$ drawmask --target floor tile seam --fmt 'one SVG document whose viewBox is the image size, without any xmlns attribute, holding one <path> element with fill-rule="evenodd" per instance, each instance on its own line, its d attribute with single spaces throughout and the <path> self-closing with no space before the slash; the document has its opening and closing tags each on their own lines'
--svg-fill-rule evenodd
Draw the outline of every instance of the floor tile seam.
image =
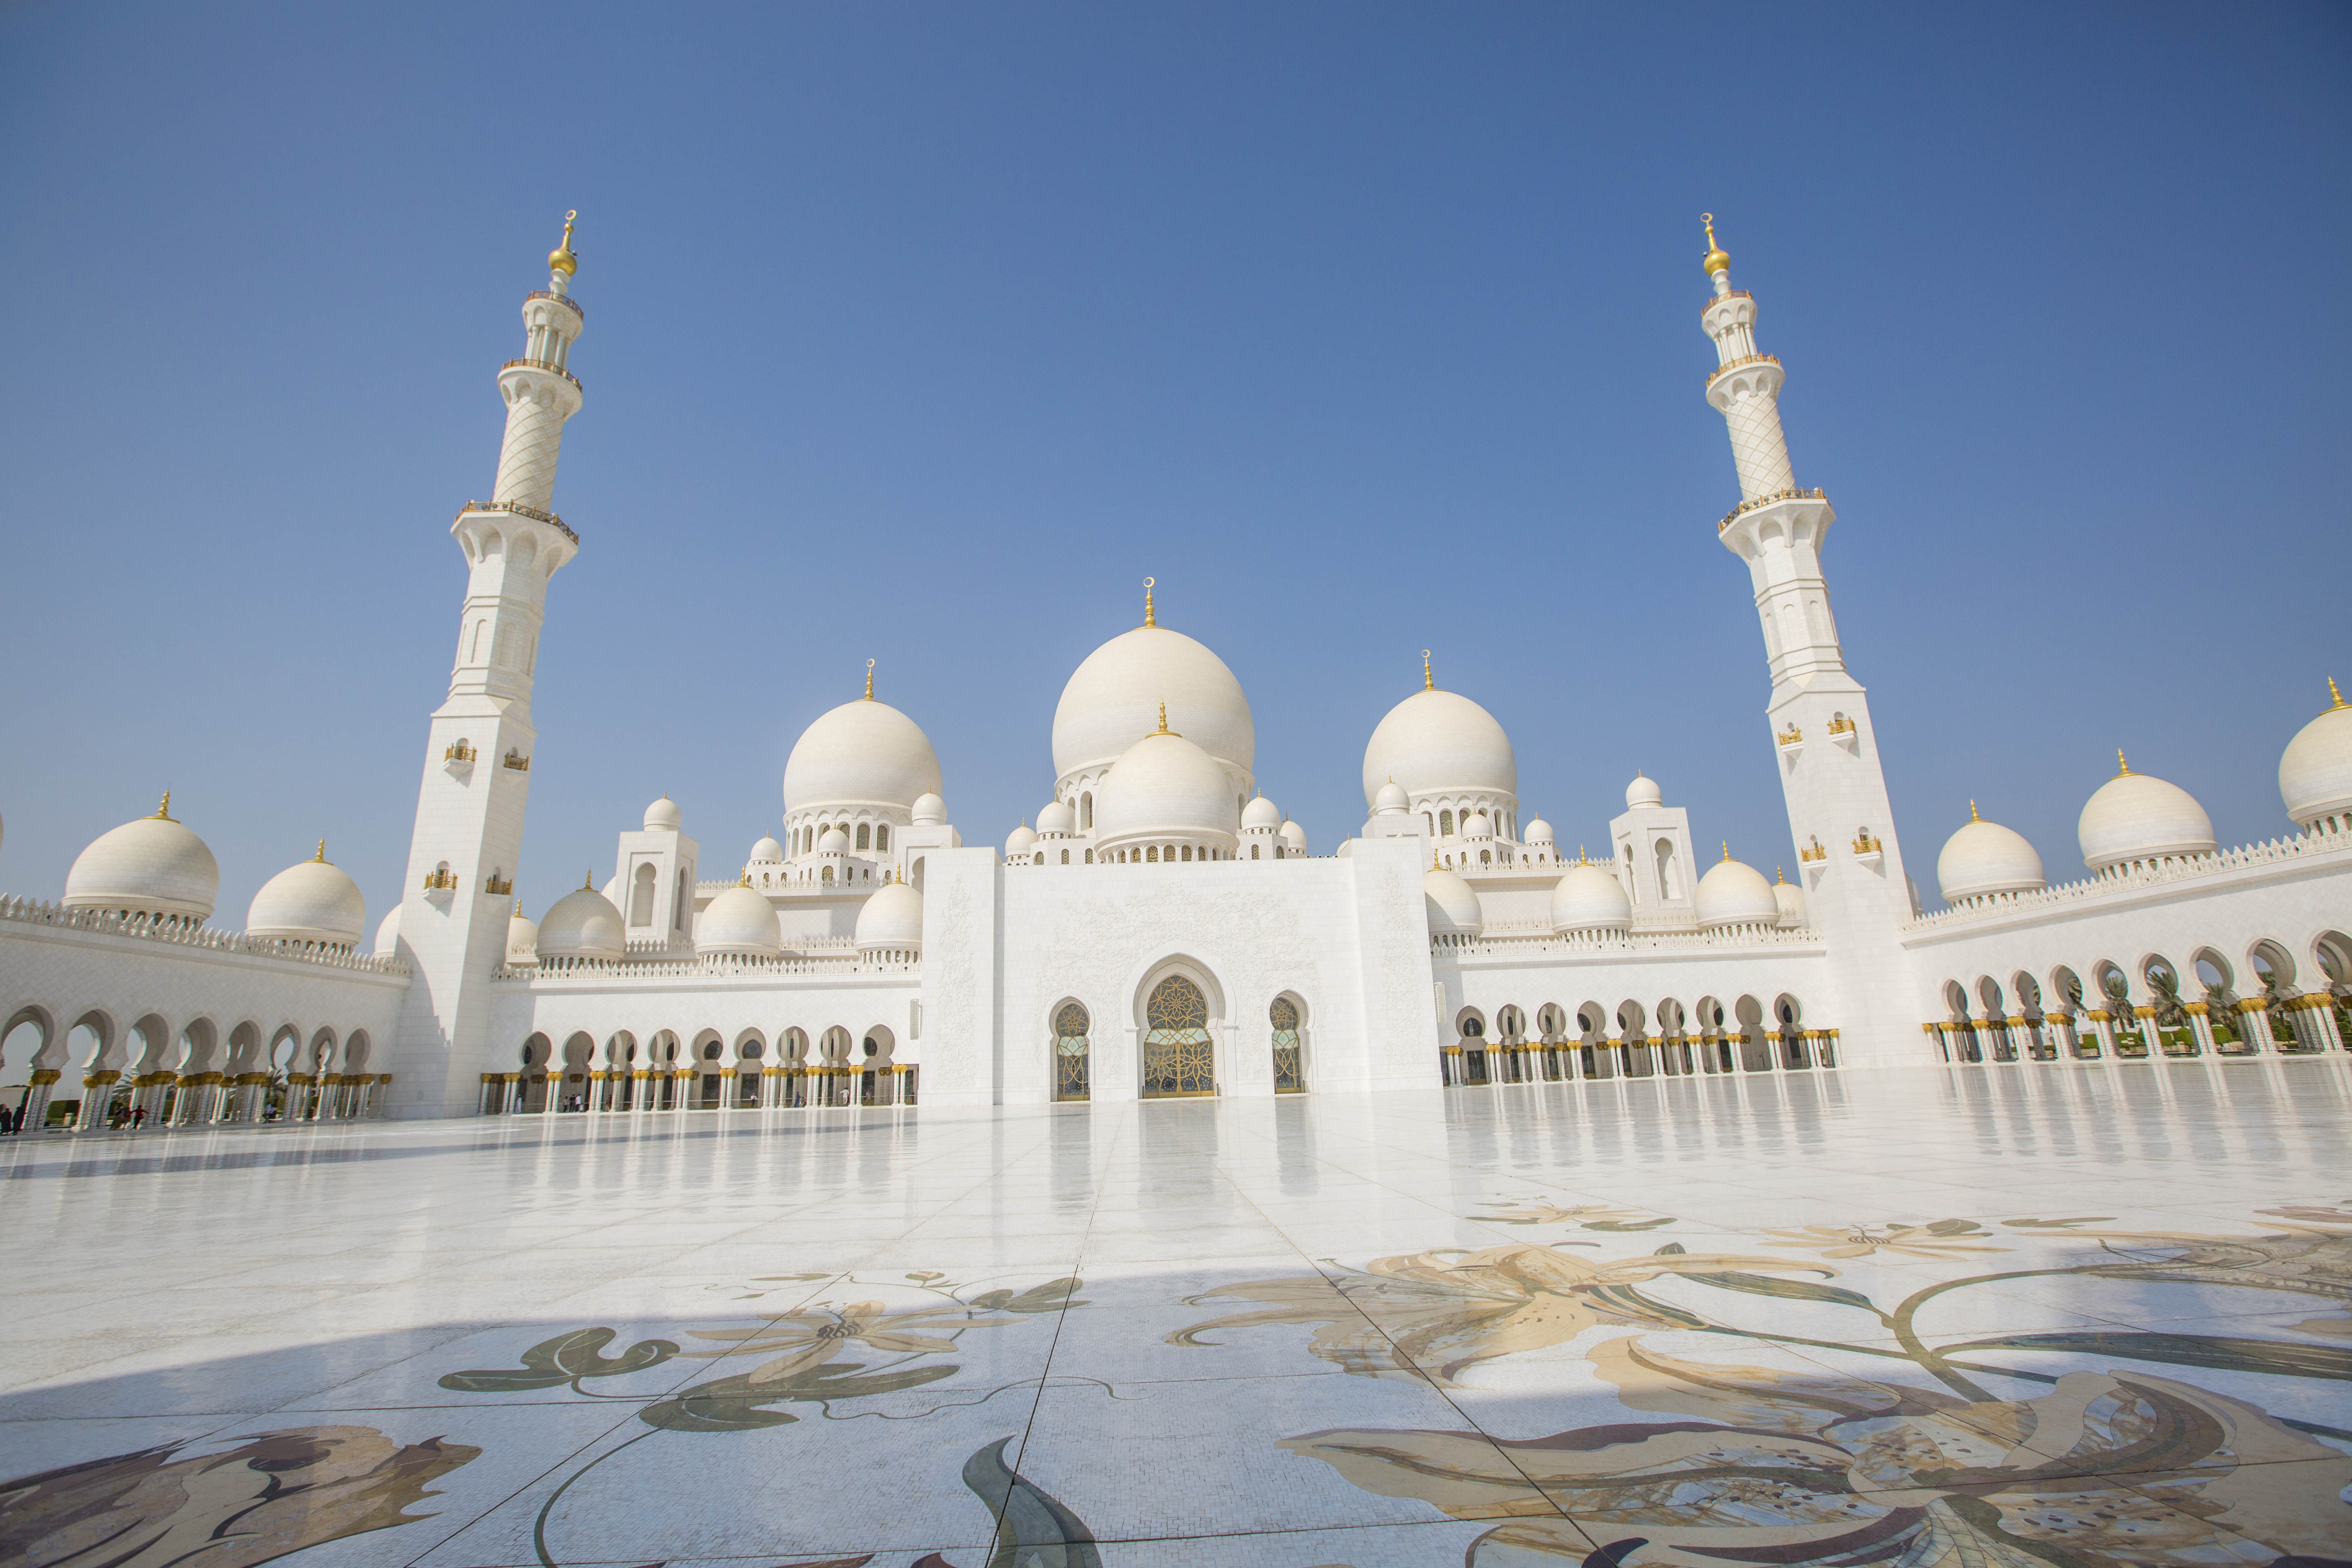
<svg viewBox="0 0 2352 1568">
<path fill-rule="evenodd" d="M 561 1467 L 607 1440 L 632 1418 L 623 1415 L 611 1426 L 601 1430 L 558 1459 L 461 1521 L 453 1522 L 447 1531 L 421 1544 L 421 1550 L 405 1559 L 404 1568 L 415 1568 L 421 1560 L 471 1529 L 486 1522 L 496 1513 L 543 1482 Z M 448 1517 L 438 1514 L 419 1517 L 415 1522 Z"/>
<path fill-rule="evenodd" d="M 1495 1448 L 1496 1455 L 1518 1473 L 1535 1495 L 1539 1496 L 1580 1534 L 1585 1533 L 1535 1481 L 1501 1444 L 1453 1397 L 1451 1392 L 1433 1378 L 1412 1358 L 1380 1322 L 1347 1291 L 1334 1288 L 1364 1323 L 1387 1345 L 1398 1366 L 1410 1369 L 1422 1383 L 1460 1417 L 1469 1430 L 1475 1431 Z M 1597 1549 L 1599 1542 L 1587 1542 Z"/>
<path fill-rule="evenodd" d="M 1055 1315 L 1053 1336 L 1045 1348 L 1045 1361 L 1032 1407 L 1013 1446 L 1015 1460 L 1009 1468 L 1014 1476 L 1021 1476 L 1030 1441 L 1034 1436 L 1069 1310 L 1066 1303 Z M 1084 1280 L 1087 1237 L 1091 1237 L 1094 1216 L 1099 1208 L 1100 1182 L 1093 1183 L 1097 1201 L 1088 1208 L 1088 1223 L 1073 1262 L 1071 1278 Z M 1106 1151 L 1106 1160 L 1122 1145 L 1134 1123 L 1131 1114 L 1122 1114 L 1117 1119 L 1110 1149 Z M 1003 1505 L 992 1510 L 992 1535 L 1001 1529 L 1004 1510 L 1011 1503 L 1010 1492 Z M 1041 1138 L 1037 1146 L 1050 1148 L 1051 1138 Z"/>
</svg>

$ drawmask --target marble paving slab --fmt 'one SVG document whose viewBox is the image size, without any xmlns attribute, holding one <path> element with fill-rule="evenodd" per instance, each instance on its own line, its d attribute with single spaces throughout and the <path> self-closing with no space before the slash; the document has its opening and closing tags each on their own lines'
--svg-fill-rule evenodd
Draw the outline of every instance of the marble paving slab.
<svg viewBox="0 0 2352 1568">
<path fill-rule="evenodd" d="M 0 1562 L 49 1568 L 241 1568 L 266 1562 L 430 1568 L 2200 1568 L 2352 1564 L 2352 1058 L 1980 1068 L 1481 1088 L 1447 1093 L 961 1110 L 739 1111 L 30 1137 L 0 1141 L 0 1182 L 15 1266 L 0 1273 Z"/>
</svg>

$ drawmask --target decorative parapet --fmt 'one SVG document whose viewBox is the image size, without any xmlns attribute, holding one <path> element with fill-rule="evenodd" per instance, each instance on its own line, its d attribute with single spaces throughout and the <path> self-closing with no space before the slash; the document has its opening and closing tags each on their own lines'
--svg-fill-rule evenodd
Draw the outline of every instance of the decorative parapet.
<svg viewBox="0 0 2352 1568">
<path fill-rule="evenodd" d="M 1818 488 L 1812 489 L 1794 489 L 1765 494 L 1741 503 L 1726 515 L 1718 526 L 1718 534 L 1727 530 L 1740 517 L 1748 512 L 1788 500 L 1826 500 L 1825 490 Z M 1832 723 L 1832 731 L 1836 733 L 1837 727 Z"/>
<path fill-rule="evenodd" d="M 519 753 L 519 749 L 511 748 L 503 759 L 502 765 L 509 770 L 522 772 L 528 772 L 530 765 L 530 757 Z"/>
<path fill-rule="evenodd" d="M 1736 369 L 1760 363 L 1769 363 L 1778 366 L 1781 363 L 1775 355 L 1766 353 L 1756 353 L 1738 357 L 1722 363 L 1709 371 L 1706 378 L 1706 384 L 1711 385 L 1717 378 Z"/>
<path fill-rule="evenodd" d="M 511 500 L 488 503 L 470 500 L 457 515 L 461 518 L 467 513 L 488 513 L 504 512 L 524 517 L 545 523 L 557 529 L 576 545 L 580 542 L 579 535 L 563 521 L 559 515 Z"/>
<path fill-rule="evenodd" d="M 521 367 L 553 374 L 584 390 L 579 379 L 566 369 L 551 362 L 527 358 L 512 359 L 503 363 L 501 370 Z"/>
<path fill-rule="evenodd" d="M 1697 931 L 1555 933 L 1541 927 L 1513 928 L 1490 926 L 1477 937 L 1445 935 L 1432 937 L 1432 956 L 1454 963 L 1491 959 L 1547 959 L 1589 962 L 1636 957 L 1659 952 L 1703 952 L 1765 947 L 1821 951 L 1824 939 L 1820 932 L 1808 929 L 1785 930 L 1760 924 Z"/>
<path fill-rule="evenodd" d="M 1922 933 L 1996 920 L 2023 912 L 2086 903 L 2129 891 L 2194 882 L 2234 872 L 2294 865 L 2327 856 L 2352 853 L 2352 832 L 2315 831 L 2289 838 L 2275 839 L 2192 857 L 2182 857 L 2117 868 L 2077 881 L 2022 892 L 1989 894 L 1965 900 L 1947 910 L 1916 918 L 1899 928 L 1904 934 Z"/>
<path fill-rule="evenodd" d="M 547 290 L 538 290 L 526 295 L 527 300 L 551 300 L 567 308 L 584 321 L 584 310 L 579 303 L 569 296 Z"/>
<path fill-rule="evenodd" d="M 496 980 L 558 983 L 604 980 L 693 982 L 718 979 L 771 980 L 797 977 L 845 979 L 913 976 L 921 973 L 919 961 L 887 962 L 863 957 L 852 947 L 849 951 L 769 956 L 730 954 L 694 954 L 673 957 L 631 956 L 617 959 L 541 956 L 534 966 L 501 965 L 491 976 Z"/>
<path fill-rule="evenodd" d="M 30 900 L 0 896 L 0 921 L 132 938 L 178 946 L 294 961 L 330 968 L 405 977 L 412 973 L 409 965 L 395 956 L 362 953 L 352 947 L 260 937 L 198 925 L 182 920 L 85 908 L 72 908 Z"/>
</svg>

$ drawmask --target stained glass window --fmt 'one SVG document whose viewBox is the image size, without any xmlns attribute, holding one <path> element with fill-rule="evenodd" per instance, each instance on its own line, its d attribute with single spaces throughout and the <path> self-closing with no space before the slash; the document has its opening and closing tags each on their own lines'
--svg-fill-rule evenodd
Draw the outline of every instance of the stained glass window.
<svg viewBox="0 0 2352 1568">
<path fill-rule="evenodd" d="M 1089 1099 L 1089 1016 L 1084 1006 L 1073 1001 L 1057 1009 L 1055 1020 L 1055 1099 L 1061 1100 L 1084 1100 Z"/>
<path fill-rule="evenodd" d="M 1275 1089 L 1277 1093 L 1301 1092 L 1304 1089 L 1303 1062 L 1299 1028 L 1300 1019 L 1298 1008 L 1293 1000 L 1286 996 L 1276 998 L 1270 1008 Z"/>
<path fill-rule="evenodd" d="M 1147 1005 L 1142 1092 L 1146 1097 L 1213 1094 L 1213 1048 L 1207 1028 L 1207 1002 L 1200 986 L 1187 976 L 1178 973 L 1165 978 L 1153 991 Z"/>
</svg>

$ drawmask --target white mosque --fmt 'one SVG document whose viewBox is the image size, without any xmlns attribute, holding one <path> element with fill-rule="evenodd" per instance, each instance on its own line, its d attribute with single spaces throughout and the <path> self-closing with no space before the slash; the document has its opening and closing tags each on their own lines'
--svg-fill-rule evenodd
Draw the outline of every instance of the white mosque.
<svg viewBox="0 0 2352 1568">
<path fill-rule="evenodd" d="M 667 796 L 615 840 L 612 868 L 530 921 L 511 898 L 531 774 L 533 664 L 551 579 L 583 546 L 551 507 L 562 432 L 583 395 L 568 362 L 583 326 L 569 220 L 545 289 L 524 300 L 525 353 L 498 372 L 509 418 L 490 500 L 467 502 L 450 528 L 469 572 L 447 700 L 431 715 L 405 885 L 370 935 L 362 891 L 320 851 L 264 886 L 236 933 L 212 925 L 218 869 L 201 837 L 163 807 L 100 837 L 74 863 L 60 900 L 0 899 L 0 1054 L 30 1068 L 29 1116 L 94 1127 L 128 1104 L 165 1123 L 524 1113 L 649 1114 L 725 1108 L 783 1115 L 832 1105 L 993 1104 L 1373 1090 L 1433 1091 L 1662 1075 L 1809 1073 L 1935 1064 L 2131 1071 L 2134 1061 L 2340 1052 L 2352 1012 L 2352 710 L 2339 697 L 2286 744 L 2277 777 L 2292 836 L 2224 850 L 2193 797 L 2123 763 L 2082 810 L 2083 879 L 2052 886 L 2032 844 L 1971 812 L 1937 858 L 1944 910 L 1923 913 L 1903 857 L 1864 689 L 1847 670 L 1820 560 L 1832 506 L 1796 480 L 1777 410 L 1783 367 L 1757 346 L 1755 300 L 1734 288 L 1709 220 L 1702 326 L 1718 356 L 1705 393 L 1727 421 L 1741 493 L 1717 534 L 1748 568 L 1772 685 L 1762 734 L 1778 759 L 1799 879 L 1771 879 L 1709 846 L 1656 781 L 1634 778 L 1620 814 L 1569 858 L 1552 824 L 1523 815 L 1513 745 L 1489 710 L 1424 678 L 1373 730 L 1362 758 L 1363 829 L 1321 854 L 1257 785 L 1252 710 L 1239 680 L 1213 650 L 1158 620 L 1149 579 L 1141 625 L 1096 649 L 1068 679 L 1055 716 L 1045 803 L 996 848 L 963 845 L 937 755 L 918 721 L 866 691 L 803 732 L 784 770 L 782 828 L 714 868 Z"/>
</svg>

